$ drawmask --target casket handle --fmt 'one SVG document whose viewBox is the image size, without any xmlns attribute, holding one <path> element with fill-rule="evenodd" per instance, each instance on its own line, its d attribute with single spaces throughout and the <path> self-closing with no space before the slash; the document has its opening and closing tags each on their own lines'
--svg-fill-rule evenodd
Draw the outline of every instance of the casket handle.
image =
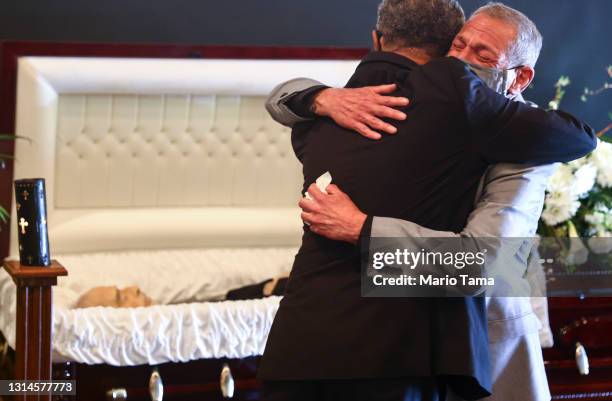
<svg viewBox="0 0 612 401">
<path fill-rule="evenodd" d="M 120 400 L 122 401 L 127 400 L 127 392 L 125 389 L 121 388 L 114 388 L 112 389 L 107 391 L 106 396 L 107 400 L 111 401 L 116 400 Z"/>
<path fill-rule="evenodd" d="M 578 370 L 581 375 L 589 375 L 589 362 L 587 354 L 585 349 L 583 345 L 578 341 L 575 346 L 575 358 Z"/>
<path fill-rule="evenodd" d="M 163 397 L 163 383 L 160 375 L 157 369 L 154 369 L 151 374 L 149 381 L 149 393 L 152 401 L 162 401 Z"/>
<path fill-rule="evenodd" d="M 234 392 L 234 382 L 229 365 L 225 363 L 222 368 L 220 376 L 220 386 L 223 398 L 233 398 Z"/>
</svg>

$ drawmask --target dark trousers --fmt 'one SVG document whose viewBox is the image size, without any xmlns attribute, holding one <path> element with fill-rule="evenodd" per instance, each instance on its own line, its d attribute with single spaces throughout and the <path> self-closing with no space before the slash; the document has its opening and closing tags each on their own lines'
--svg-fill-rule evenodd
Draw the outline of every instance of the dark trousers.
<svg viewBox="0 0 612 401">
<path fill-rule="evenodd" d="M 263 401 L 445 401 L 446 397 L 445 384 L 437 383 L 430 379 L 410 378 L 402 378 L 398 379 L 378 379 L 344 380 L 289 381 L 263 381 Z"/>
</svg>

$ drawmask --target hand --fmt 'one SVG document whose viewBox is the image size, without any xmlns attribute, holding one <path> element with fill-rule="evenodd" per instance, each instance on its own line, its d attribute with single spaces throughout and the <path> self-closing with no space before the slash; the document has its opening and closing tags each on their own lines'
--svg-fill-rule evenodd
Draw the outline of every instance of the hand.
<svg viewBox="0 0 612 401">
<path fill-rule="evenodd" d="M 397 129 L 392 125 L 385 122 L 380 118 L 389 118 L 402 121 L 406 118 L 406 114 L 392 107 L 408 106 L 409 100 L 404 97 L 395 97 L 385 95 L 396 90 L 396 84 L 383 85 L 349 89 L 345 88 L 328 88 L 319 92 L 313 99 L 313 110 L 318 115 L 331 117 L 338 125 L 353 130 L 370 139 L 381 139 L 381 134 L 373 130 L 377 130 L 390 134 L 396 133 Z"/>
<path fill-rule="evenodd" d="M 349 242 L 353 244 L 357 243 L 364 223 L 367 217 L 367 215 L 360 211 L 350 198 L 335 185 L 331 184 L 326 188 L 327 194 L 320 191 L 316 184 L 312 184 L 307 190 L 313 200 L 304 199 L 300 200 L 299 205 L 302 210 L 301 218 L 305 222 L 309 224 L 309 229 L 313 232 L 329 239 Z"/>
</svg>

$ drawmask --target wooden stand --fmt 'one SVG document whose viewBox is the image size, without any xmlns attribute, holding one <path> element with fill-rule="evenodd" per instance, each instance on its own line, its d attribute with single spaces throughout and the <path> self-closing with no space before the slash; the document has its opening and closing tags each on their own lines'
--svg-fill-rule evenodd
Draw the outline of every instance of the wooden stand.
<svg viewBox="0 0 612 401">
<path fill-rule="evenodd" d="M 5 261 L 4 267 L 12 278 L 17 287 L 16 326 L 16 347 L 15 380 L 51 380 L 51 365 L 52 297 L 52 286 L 57 285 L 57 276 L 67 276 L 67 270 L 53 259 L 51 266 L 23 266 L 17 261 Z M 20 400 L 51 400 L 50 396 L 25 395 L 14 398 Z"/>
</svg>

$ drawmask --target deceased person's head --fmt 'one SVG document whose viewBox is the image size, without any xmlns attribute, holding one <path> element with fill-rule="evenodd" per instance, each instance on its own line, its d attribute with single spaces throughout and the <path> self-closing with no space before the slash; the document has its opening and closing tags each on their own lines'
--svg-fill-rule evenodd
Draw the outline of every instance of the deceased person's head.
<svg viewBox="0 0 612 401">
<path fill-rule="evenodd" d="M 136 286 L 132 286 L 120 289 L 115 286 L 102 286 L 95 287 L 84 293 L 78 300 L 76 304 L 76 308 L 83 308 L 99 306 L 116 307 L 131 307 L 150 306 L 154 302 L 147 296 Z"/>
</svg>

